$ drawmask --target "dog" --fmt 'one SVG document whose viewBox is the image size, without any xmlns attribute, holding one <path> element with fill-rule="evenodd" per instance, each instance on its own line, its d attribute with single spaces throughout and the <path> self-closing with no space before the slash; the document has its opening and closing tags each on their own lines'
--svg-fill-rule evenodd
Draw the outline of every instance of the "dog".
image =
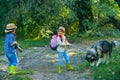
<svg viewBox="0 0 120 80">
<path fill-rule="evenodd" d="M 88 62 L 89 62 L 91 66 L 95 66 L 93 65 L 99 66 L 100 63 L 101 65 L 101 62 L 108 64 L 111 57 L 111 54 L 114 47 L 118 46 L 118 41 L 114 41 L 111 43 L 105 40 L 101 41 L 100 41 L 93 44 L 91 48 L 87 51 L 86 56 L 87 57 L 85 57 Z"/>
</svg>

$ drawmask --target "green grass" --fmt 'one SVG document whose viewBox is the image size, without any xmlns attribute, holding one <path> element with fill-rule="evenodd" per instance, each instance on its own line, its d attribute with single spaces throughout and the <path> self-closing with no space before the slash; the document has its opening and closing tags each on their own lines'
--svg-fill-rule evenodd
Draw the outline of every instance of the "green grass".
<svg viewBox="0 0 120 80">
<path fill-rule="evenodd" d="M 120 80 L 120 65 L 119 67 L 120 63 L 120 57 L 119 50 L 115 49 L 117 50 L 114 50 L 112 55 L 111 62 L 111 63 L 107 65 L 102 65 L 98 67 L 100 68 L 95 68 L 91 69 L 93 70 L 93 75 L 94 75 L 96 80 Z M 109 76 L 109 77 L 108 78 L 108 76 Z"/>
<path fill-rule="evenodd" d="M 84 62 L 80 64 L 80 66 L 78 68 L 79 71 L 82 72 L 83 72 L 87 69 L 91 70 L 90 71 L 90 74 L 95 77 L 93 78 L 96 80 L 120 80 L 120 54 L 119 49 L 115 49 L 114 51 L 113 49 L 112 57 L 109 64 L 108 65 L 104 64 L 100 64 L 99 67 L 94 66 L 92 67 L 89 65 L 87 61 Z"/>
<path fill-rule="evenodd" d="M 49 45 L 49 39 L 43 39 L 39 40 L 19 40 L 17 41 L 23 49 L 24 49 L 35 46 L 40 47 L 50 46 Z M 2 41 L 0 41 L 0 55 L 3 55 L 4 53 L 4 42 Z"/>
<path fill-rule="evenodd" d="M 18 70 L 16 74 L 17 75 L 24 75 L 29 74 L 33 74 L 33 70 Z"/>
<path fill-rule="evenodd" d="M 7 80 L 32 80 L 32 79 L 28 77 L 23 77 L 18 75 L 12 75 L 14 76 L 9 76 L 9 77 L 5 79 Z"/>
<path fill-rule="evenodd" d="M 33 79 L 29 78 L 27 74 L 33 74 L 33 71 L 31 70 L 18 70 L 16 71 L 17 73 L 13 75 L 7 75 L 4 77 L 0 79 L 7 80 L 31 80 Z M 2 76 L 1 74 L 0 76 Z"/>
<path fill-rule="evenodd" d="M 8 63 L 4 60 L 0 60 L 0 63 Z"/>
<path fill-rule="evenodd" d="M 18 40 L 18 43 L 20 43 L 20 46 L 24 48 L 26 48 L 35 46 L 40 47 L 44 47 L 49 45 L 49 39 L 43 39 L 39 40 Z"/>
</svg>

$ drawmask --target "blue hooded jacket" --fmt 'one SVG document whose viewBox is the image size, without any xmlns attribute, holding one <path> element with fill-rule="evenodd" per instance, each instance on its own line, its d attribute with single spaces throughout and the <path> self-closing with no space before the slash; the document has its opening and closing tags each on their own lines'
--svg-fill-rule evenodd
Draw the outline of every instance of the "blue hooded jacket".
<svg viewBox="0 0 120 80">
<path fill-rule="evenodd" d="M 11 53 L 15 53 L 16 51 L 15 47 L 16 46 L 12 45 L 15 40 L 14 34 L 10 33 L 8 35 L 7 33 L 5 37 L 4 48 L 5 54 Z"/>
</svg>

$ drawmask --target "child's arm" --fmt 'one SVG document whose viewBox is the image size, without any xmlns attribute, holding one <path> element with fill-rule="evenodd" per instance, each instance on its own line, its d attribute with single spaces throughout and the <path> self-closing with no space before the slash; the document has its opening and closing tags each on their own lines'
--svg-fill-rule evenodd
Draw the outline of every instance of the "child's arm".
<svg viewBox="0 0 120 80">
<path fill-rule="evenodd" d="M 67 41 L 66 40 L 66 45 L 71 46 L 72 44 Z"/>
<path fill-rule="evenodd" d="M 15 40 L 13 36 L 10 36 L 9 39 L 9 44 L 8 42 L 9 46 L 15 46 L 13 45 L 18 44 Z"/>
<path fill-rule="evenodd" d="M 68 42 L 67 38 L 66 40 L 66 45 L 71 46 L 72 44 Z"/>
<path fill-rule="evenodd" d="M 71 46 L 73 44 L 70 44 L 65 36 L 63 37 L 63 41 L 66 45 Z"/>
</svg>

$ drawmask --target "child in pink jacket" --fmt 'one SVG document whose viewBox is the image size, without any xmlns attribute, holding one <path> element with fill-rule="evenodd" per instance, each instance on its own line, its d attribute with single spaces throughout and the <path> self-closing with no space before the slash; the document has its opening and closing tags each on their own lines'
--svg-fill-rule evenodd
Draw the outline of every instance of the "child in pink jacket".
<svg viewBox="0 0 120 80">
<path fill-rule="evenodd" d="M 58 60 L 58 73 L 61 73 L 62 71 L 62 66 L 61 68 L 62 60 L 63 56 L 64 57 L 66 62 L 66 66 L 68 71 L 75 70 L 71 67 L 69 58 L 67 54 L 66 47 L 67 45 L 71 45 L 67 40 L 65 36 L 65 28 L 63 27 L 59 27 L 59 29 L 57 31 L 58 35 L 57 36 L 57 45 L 59 46 L 57 46 Z"/>
</svg>

